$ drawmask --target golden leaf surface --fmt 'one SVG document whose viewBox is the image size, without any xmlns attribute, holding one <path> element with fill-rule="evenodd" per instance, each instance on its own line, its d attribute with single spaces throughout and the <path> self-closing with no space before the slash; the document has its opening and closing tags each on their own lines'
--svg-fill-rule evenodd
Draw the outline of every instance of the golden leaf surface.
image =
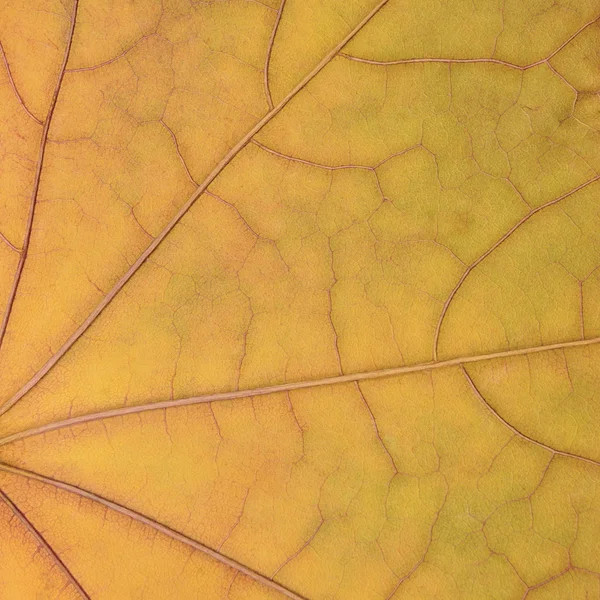
<svg viewBox="0 0 600 600">
<path fill-rule="evenodd" d="M 594 0 L 133 0 L 1 0 L 0 5 L 0 290 L 0 598 L 5 599 L 398 600 L 580 600 L 600 598 L 600 4 Z"/>
</svg>

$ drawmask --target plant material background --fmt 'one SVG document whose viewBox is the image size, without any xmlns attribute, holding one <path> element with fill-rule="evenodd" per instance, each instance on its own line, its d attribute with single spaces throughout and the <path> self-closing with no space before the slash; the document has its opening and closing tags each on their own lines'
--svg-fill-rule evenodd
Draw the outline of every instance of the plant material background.
<svg viewBox="0 0 600 600">
<path fill-rule="evenodd" d="M 138 0 L 1 0 L 0 7 L 0 292 L 2 311 L 0 362 L 0 598 L 11 600 L 64 598 L 335 599 L 600 599 L 600 3 L 596 0 L 299 0 Z"/>
</svg>

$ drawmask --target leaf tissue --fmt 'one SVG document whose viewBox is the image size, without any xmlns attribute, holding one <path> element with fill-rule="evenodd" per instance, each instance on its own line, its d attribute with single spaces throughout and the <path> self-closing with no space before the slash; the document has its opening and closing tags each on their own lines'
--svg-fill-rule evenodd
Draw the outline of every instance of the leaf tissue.
<svg viewBox="0 0 600 600">
<path fill-rule="evenodd" d="M 399 600 L 600 600 L 600 0 L 0 0 L 0 599 Z"/>
</svg>

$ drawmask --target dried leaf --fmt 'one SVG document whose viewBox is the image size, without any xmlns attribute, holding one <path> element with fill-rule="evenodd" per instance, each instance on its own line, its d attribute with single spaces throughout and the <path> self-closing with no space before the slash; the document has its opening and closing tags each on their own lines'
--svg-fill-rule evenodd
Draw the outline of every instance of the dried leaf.
<svg viewBox="0 0 600 600">
<path fill-rule="evenodd" d="M 111 1 L 5 0 L 0 5 L 0 292 L 2 312 L 0 331 L 0 598 L 356 599 L 531 600 L 600 598 L 600 44 L 599 0 L 217 0 Z"/>
</svg>

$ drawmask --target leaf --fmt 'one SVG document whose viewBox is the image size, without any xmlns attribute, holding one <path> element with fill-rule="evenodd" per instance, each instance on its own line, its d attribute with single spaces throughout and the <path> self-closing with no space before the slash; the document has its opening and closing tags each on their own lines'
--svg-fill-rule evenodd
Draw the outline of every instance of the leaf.
<svg viewBox="0 0 600 600">
<path fill-rule="evenodd" d="M 246 0 L 134 2 L 32 0 L 25 11 L 18 0 L 3 0 L 1 9 L 0 286 L 3 310 L 0 331 L 0 533 L 2 598 L 403 599 L 600 599 L 600 201 L 600 3 L 596 0 L 456 0 L 440 3 L 393 0 Z"/>
</svg>

